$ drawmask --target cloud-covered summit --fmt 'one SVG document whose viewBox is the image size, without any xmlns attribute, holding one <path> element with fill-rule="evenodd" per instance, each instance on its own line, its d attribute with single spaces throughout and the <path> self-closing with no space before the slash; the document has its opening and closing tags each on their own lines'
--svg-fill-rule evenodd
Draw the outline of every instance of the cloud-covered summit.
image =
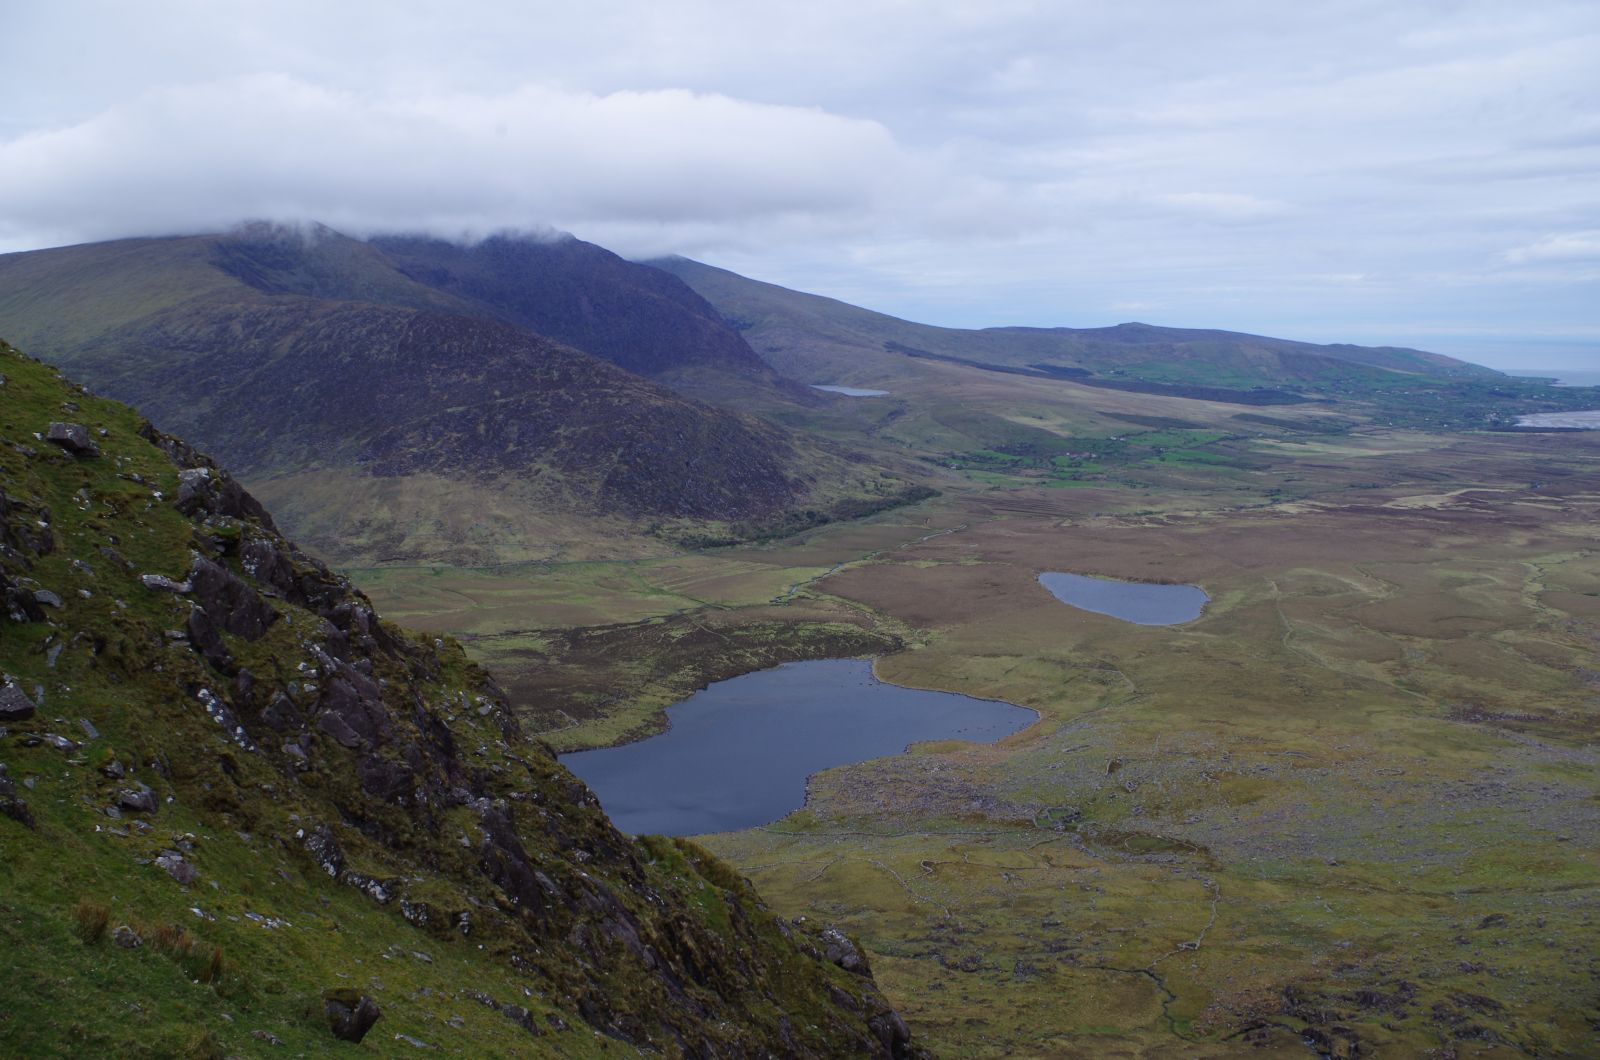
<svg viewBox="0 0 1600 1060">
<path fill-rule="evenodd" d="M 1583 0 L 1550 0 L 1521 10 L 1483 0 L 1341 0 L 1299 7 L 1258 0 L 1060 4 L 817 0 L 809 5 L 732 5 L 719 0 L 599 1 L 585 6 L 482 2 L 447 11 L 428 4 L 243 0 L 223 6 L 159 0 L 137 6 L 65 0 L 10 12 L 0 52 L 0 250 L 147 232 L 215 229 L 244 217 L 315 218 L 351 232 L 416 228 L 451 236 L 548 224 L 633 254 L 677 252 L 920 319 L 957 324 L 1112 322 L 1118 305 L 1137 301 L 1150 318 L 1322 339 L 1430 344 L 1472 357 L 1468 336 L 1493 345 L 1542 334 L 1584 346 L 1598 333 L 1595 172 L 1600 172 L 1599 8 Z"/>
</svg>

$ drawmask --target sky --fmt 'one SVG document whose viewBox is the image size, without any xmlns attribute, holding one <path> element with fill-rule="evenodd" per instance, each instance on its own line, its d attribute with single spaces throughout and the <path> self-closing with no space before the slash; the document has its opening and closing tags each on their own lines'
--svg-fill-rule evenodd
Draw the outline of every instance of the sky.
<svg viewBox="0 0 1600 1060">
<path fill-rule="evenodd" d="M 501 230 L 563 229 L 634 258 L 674 253 L 923 322 L 968 327 L 1006 324 L 1100 326 L 1125 321 L 1249 331 L 1299 339 L 1417 346 L 1500 367 L 1600 369 L 1600 5 L 1591 0 L 1208 0 L 961 0 L 589 0 L 585 3 L 368 0 L 0 0 L 0 252 L 127 236 L 217 231 L 245 219 L 316 220 L 353 235 L 399 230 L 472 238 Z"/>
</svg>

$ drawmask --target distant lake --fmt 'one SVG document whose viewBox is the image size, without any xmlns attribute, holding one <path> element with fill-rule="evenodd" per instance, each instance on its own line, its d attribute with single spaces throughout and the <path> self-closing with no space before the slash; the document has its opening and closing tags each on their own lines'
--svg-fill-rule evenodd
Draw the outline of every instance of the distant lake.
<svg viewBox="0 0 1600 1060">
<path fill-rule="evenodd" d="M 1039 575 L 1038 581 L 1060 601 L 1075 607 L 1107 615 L 1133 623 L 1148 625 L 1166 625 L 1182 623 L 1198 618 L 1210 597 L 1198 586 L 1183 584 L 1156 584 L 1124 581 L 1059 572 L 1047 572 Z"/>
<path fill-rule="evenodd" d="M 1036 712 L 1003 702 L 885 684 L 873 677 L 869 660 L 803 661 L 718 682 L 668 709 L 668 732 L 620 747 L 562 755 L 561 761 L 592 788 L 618 829 L 634 834 L 693 835 L 744 829 L 774 821 L 805 805 L 807 777 L 828 768 L 904 752 L 910 743 L 954 738 L 989 744 L 1037 721 Z"/>
<path fill-rule="evenodd" d="M 884 390 L 856 388 L 843 386 L 811 384 L 812 388 L 828 392 L 835 393 L 850 397 L 867 397 L 886 396 L 891 392 Z"/>
</svg>

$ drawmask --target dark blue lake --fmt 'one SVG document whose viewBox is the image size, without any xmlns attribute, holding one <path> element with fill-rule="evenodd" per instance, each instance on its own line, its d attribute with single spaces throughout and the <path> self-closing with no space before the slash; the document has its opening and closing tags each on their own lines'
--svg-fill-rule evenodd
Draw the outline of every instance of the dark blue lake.
<svg viewBox="0 0 1600 1060">
<path fill-rule="evenodd" d="M 1149 625 L 1168 625 L 1191 621 L 1199 617 L 1210 597 L 1195 585 L 1138 583 L 1059 572 L 1047 572 L 1039 575 L 1039 582 L 1059 600 L 1072 606 L 1118 618 L 1133 623 Z"/>
<path fill-rule="evenodd" d="M 879 683 L 872 675 L 870 661 L 845 659 L 793 663 L 716 683 L 667 710 L 670 730 L 655 737 L 618 747 L 563 755 L 560 760 L 594 790 L 614 824 L 632 834 L 692 835 L 743 829 L 774 821 L 804 805 L 808 776 L 828 768 L 904 752 L 910 743 L 948 738 L 990 743 L 1034 723 L 1037 713 L 1013 704 Z"/>
</svg>

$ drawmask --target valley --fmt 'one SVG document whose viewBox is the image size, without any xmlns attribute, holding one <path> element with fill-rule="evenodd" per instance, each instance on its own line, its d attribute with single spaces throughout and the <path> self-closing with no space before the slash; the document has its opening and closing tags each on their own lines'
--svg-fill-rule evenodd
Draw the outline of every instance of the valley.
<svg viewBox="0 0 1600 1060">
<path fill-rule="evenodd" d="M 1442 435 L 1360 428 L 1333 435 L 1234 436 L 1202 447 L 1218 464 L 1134 462 L 1068 490 L 1032 480 L 1027 467 L 964 471 L 965 482 L 915 507 L 790 539 L 669 560 L 550 570 L 503 597 L 510 609 L 476 628 L 467 646 L 523 694 L 546 739 L 572 749 L 658 729 L 661 709 L 706 681 L 800 656 L 870 654 L 882 680 L 1015 702 L 1041 712 L 1041 722 L 990 747 L 941 742 L 813 777 L 806 808 L 770 826 L 703 838 L 785 912 L 844 923 L 866 943 L 885 986 L 934 1050 L 947 1055 L 1304 1055 L 1307 1040 L 1333 1056 L 1454 1050 L 1504 1057 L 1581 1047 L 1591 1033 L 1600 908 L 1594 730 L 1600 692 L 1592 661 L 1600 639 L 1599 450 L 1595 435 Z M 1059 605 L 1034 579 L 1046 569 L 1202 586 L 1212 598 L 1203 618 L 1183 626 L 1140 628 Z M 403 571 L 358 576 L 378 600 L 422 623 L 452 624 Z M 559 596 L 588 609 L 570 630 L 541 605 Z"/>
<path fill-rule="evenodd" d="M 492 244 L 470 253 L 429 241 L 246 232 L 0 257 L 0 303 L 57 362 L 213 440 L 286 527 L 313 543 L 388 620 L 453 647 L 492 674 L 529 741 L 563 754 L 619 746 L 663 732 L 669 708 L 710 684 L 792 663 L 866 659 L 880 682 L 1019 705 L 1039 720 L 990 744 L 941 738 L 811 775 L 803 807 L 769 824 L 694 839 L 745 879 L 786 924 L 828 925 L 860 940 L 887 999 L 937 1056 L 1562 1055 L 1593 1045 L 1600 936 L 1600 760 L 1595 753 L 1600 633 L 1600 433 L 1513 429 L 1518 418 L 1594 408 L 1593 391 L 1523 382 L 1417 350 L 1312 345 L 1182 328 L 936 330 L 678 261 L 698 293 L 588 246 Z M 1142 625 L 1061 603 L 1040 577 L 1055 574 L 1199 588 L 1205 608 Z M 601 286 L 624 322 L 584 316 L 584 285 Z M 57 326 L 62 283 L 101 308 Z M 685 339 L 633 350 L 656 332 Z"/>
</svg>

